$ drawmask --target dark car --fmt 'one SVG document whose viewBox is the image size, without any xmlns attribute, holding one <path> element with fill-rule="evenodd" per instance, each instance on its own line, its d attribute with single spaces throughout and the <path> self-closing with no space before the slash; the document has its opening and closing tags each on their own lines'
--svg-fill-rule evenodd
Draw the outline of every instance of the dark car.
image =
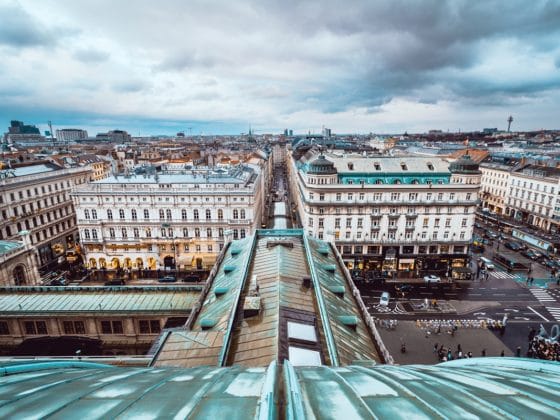
<svg viewBox="0 0 560 420">
<path fill-rule="evenodd" d="M 498 238 L 498 234 L 496 234 L 496 233 L 492 231 L 488 231 L 487 234 L 491 239 L 496 239 Z"/>
<path fill-rule="evenodd" d="M 547 258 L 546 258 L 541 261 L 541 262 L 543 265 L 550 269 L 557 269 L 558 266 L 557 265 L 555 261 Z"/>
<path fill-rule="evenodd" d="M 410 292 L 413 290 L 413 286 L 409 284 L 403 284 L 399 285 L 395 285 L 395 290 L 398 292 L 402 293 L 402 294 Z"/>
<path fill-rule="evenodd" d="M 168 275 L 163 277 L 162 277 L 158 279 L 158 282 L 176 282 L 177 280 L 175 276 Z"/>
<path fill-rule="evenodd" d="M 124 279 L 120 278 L 116 278 L 118 279 L 113 279 L 109 280 L 104 283 L 105 286 L 114 286 L 125 285 L 125 283 Z"/>
<path fill-rule="evenodd" d="M 195 275 L 189 275 L 182 279 L 183 282 L 199 282 L 200 280 L 199 276 Z"/>
<path fill-rule="evenodd" d="M 537 256 L 532 250 L 528 249 L 523 251 L 522 250 L 521 255 L 522 255 L 532 260 L 536 260 L 538 258 Z"/>
<path fill-rule="evenodd" d="M 509 242 L 505 242 L 504 245 L 505 247 L 514 251 L 518 251 L 521 250 L 519 243 L 512 241 L 507 241 Z"/>
</svg>

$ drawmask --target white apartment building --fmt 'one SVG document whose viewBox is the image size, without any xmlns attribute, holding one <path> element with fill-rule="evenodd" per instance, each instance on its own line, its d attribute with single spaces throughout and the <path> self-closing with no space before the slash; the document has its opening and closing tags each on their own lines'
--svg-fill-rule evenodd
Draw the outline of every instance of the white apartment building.
<svg viewBox="0 0 560 420">
<path fill-rule="evenodd" d="M 88 134 L 86 130 L 78 129 L 56 129 L 56 137 L 57 141 L 62 142 L 72 142 L 78 140 L 83 140 L 88 139 Z"/>
<path fill-rule="evenodd" d="M 493 212 L 501 215 L 506 214 L 507 201 L 506 198 L 508 194 L 510 186 L 510 174 L 513 168 L 512 166 L 493 162 L 484 162 L 480 164 L 480 169 L 482 173 L 481 178 L 481 194 L 482 208 L 486 208 Z"/>
<path fill-rule="evenodd" d="M 240 165 L 226 169 L 200 169 L 177 172 L 111 177 L 84 186 L 73 193 L 74 203 L 76 207 L 80 236 L 86 263 L 89 269 L 126 270 L 174 270 L 185 271 L 211 267 L 229 235 L 231 239 L 241 239 L 253 233 L 264 220 L 265 191 L 261 180 L 262 174 L 257 166 Z"/>
<path fill-rule="evenodd" d="M 90 168 L 77 168 L 63 169 L 49 162 L 36 162 L 29 164 L 23 164 L 13 168 L 0 171 L 0 240 L 19 240 L 21 231 L 28 232 L 29 242 L 37 250 L 38 258 L 36 265 L 40 271 L 48 271 L 64 258 L 67 250 L 73 249 L 77 238 L 77 232 L 74 209 L 70 195 L 70 191 L 76 186 L 87 182 L 90 176 Z M 26 278 L 20 279 L 20 283 L 24 284 L 30 280 L 26 274 Z M 24 267 L 24 271 L 28 273 L 28 268 Z"/>
<path fill-rule="evenodd" d="M 466 156 L 452 163 L 433 157 L 364 157 L 360 155 L 317 155 L 310 151 L 299 159 L 295 150 L 289 162 L 289 176 L 298 214 L 304 229 L 311 235 L 320 239 L 333 240 L 350 268 L 358 268 L 414 276 L 433 271 L 447 276 L 454 267 L 464 267 L 468 259 L 468 247 L 471 240 L 480 184 L 480 172 L 476 163 Z"/>
<path fill-rule="evenodd" d="M 530 163 L 523 165 L 511 172 L 508 190 L 506 195 L 507 199 L 506 215 L 510 216 L 517 220 L 530 224 L 546 232 L 557 232 L 560 221 L 560 202 L 559 198 L 560 188 L 560 168 L 539 165 Z"/>
</svg>

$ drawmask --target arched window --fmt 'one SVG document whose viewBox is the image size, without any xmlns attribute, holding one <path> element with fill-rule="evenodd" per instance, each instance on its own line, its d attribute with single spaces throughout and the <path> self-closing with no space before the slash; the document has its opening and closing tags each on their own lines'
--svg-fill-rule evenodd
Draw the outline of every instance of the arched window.
<svg viewBox="0 0 560 420">
<path fill-rule="evenodd" d="M 167 236 L 165 228 L 161 228 L 161 235 L 162 237 L 166 237 Z"/>
<path fill-rule="evenodd" d="M 122 228 L 122 236 L 123 238 L 127 238 L 127 230 L 126 228 Z"/>
<path fill-rule="evenodd" d="M 187 228 L 183 228 L 183 237 L 188 238 L 188 230 Z"/>
<path fill-rule="evenodd" d="M 212 236 L 212 230 L 211 228 L 207 228 L 206 233 L 207 238 L 211 238 Z"/>
<path fill-rule="evenodd" d="M 115 238 L 115 232 L 114 228 L 109 228 L 109 234 L 110 238 Z"/>
<path fill-rule="evenodd" d="M 233 212 L 233 219 L 238 219 L 239 217 L 239 211 L 236 209 L 234 209 Z"/>
<path fill-rule="evenodd" d="M 195 228 L 195 237 L 198 237 L 196 238 L 200 237 L 200 230 L 199 228 Z"/>
<path fill-rule="evenodd" d="M 240 211 L 240 219 L 245 219 L 245 210 L 243 209 L 241 210 Z"/>
<path fill-rule="evenodd" d="M 146 238 L 150 238 L 151 236 L 151 230 L 150 228 L 146 228 L 145 233 Z"/>
<path fill-rule="evenodd" d="M 90 239 L 90 231 L 89 229 L 85 229 L 84 231 L 84 235 L 85 239 Z"/>
<path fill-rule="evenodd" d="M 218 211 L 218 218 L 219 220 L 223 220 L 223 211 L 224 210 L 220 209 Z"/>
<path fill-rule="evenodd" d="M 134 238 L 139 238 L 139 230 L 138 228 L 134 228 L 133 231 Z"/>
<path fill-rule="evenodd" d="M 211 210 L 207 209 L 205 213 L 206 219 L 209 220 L 211 219 Z"/>
<path fill-rule="evenodd" d="M 92 237 L 93 239 L 97 239 L 98 238 L 97 231 L 96 229 L 92 229 Z"/>
<path fill-rule="evenodd" d="M 107 212 L 107 218 L 108 220 L 112 220 L 113 219 L 112 210 L 108 209 Z"/>
</svg>

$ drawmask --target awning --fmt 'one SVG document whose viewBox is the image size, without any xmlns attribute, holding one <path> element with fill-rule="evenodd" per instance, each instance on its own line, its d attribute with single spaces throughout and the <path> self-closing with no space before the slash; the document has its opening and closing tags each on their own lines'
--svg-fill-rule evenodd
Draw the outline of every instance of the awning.
<svg viewBox="0 0 560 420">
<path fill-rule="evenodd" d="M 216 255 L 213 255 L 209 256 L 203 256 L 203 264 L 206 265 L 213 265 L 216 261 L 217 257 Z"/>
<path fill-rule="evenodd" d="M 182 265 L 191 266 L 194 258 L 194 254 L 182 254 L 184 255 L 180 255 L 177 259 L 177 263 L 180 265 Z"/>
<path fill-rule="evenodd" d="M 399 263 L 414 263 L 415 261 L 415 259 L 411 258 L 412 259 L 405 258 L 401 258 L 400 260 L 399 258 Z"/>
</svg>

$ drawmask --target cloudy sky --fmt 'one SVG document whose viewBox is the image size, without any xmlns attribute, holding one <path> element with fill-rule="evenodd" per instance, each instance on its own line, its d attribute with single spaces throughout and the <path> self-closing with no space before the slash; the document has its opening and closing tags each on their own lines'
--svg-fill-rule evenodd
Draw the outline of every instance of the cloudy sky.
<svg viewBox="0 0 560 420">
<path fill-rule="evenodd" d="M 480 0 L 303 1 L 119 0 L 0 0 L 0 133 L 13 118 L 44 127 L 48 119 L 57 127 L 85 127 L 92 133 L 115 128 L 127 129 L 134 135 L 188 133 L 221 134 L 246 132 L 250 124 L 257 132 L 279 132 L 288 127 L 297 132 L 319 132 L 324 125 L 339 133 L 379 133 L 422 132 L 432 129 L 458 131 L 479 130 L 485 127 L 505 128 L 508 115 L 514 116 L 513 129 L 524 130 L 560 128 L 560 0 Z"/>
</svg>

